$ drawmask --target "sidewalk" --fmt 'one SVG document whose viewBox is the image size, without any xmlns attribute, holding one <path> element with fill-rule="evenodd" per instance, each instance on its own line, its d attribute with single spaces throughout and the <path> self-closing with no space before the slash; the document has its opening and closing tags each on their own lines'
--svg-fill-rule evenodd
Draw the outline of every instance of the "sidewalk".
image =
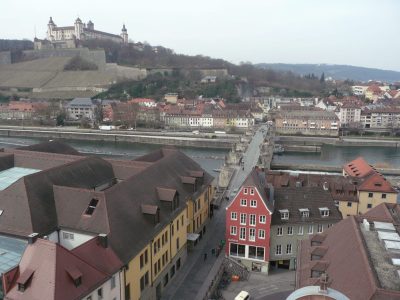
<svg viewBox="0 0 400 300">
<path fill-rule="evenodd" d="M 219 245 L 221 240 L 225 239 L 225 209 L 227 202 L 223 201 L 220 208 L 218 210 L 214 210 L 214 216 L 208 224 L 206 233 L 202 239 L 188 255 L 186 262 L 182 267 L 181 271 L 177 273 L 175 278 L 163 292 L 161 299 L 165 300 L 180 299 L 194 299 L 209 274 L 217 259 L 217 257 L 211 254 L 211 249 L 215 248 Z M 223 249 L 219 256 L 220 257 L 225 255 L 225 249 Z M 207 259 L 204 260 L 204 253 L 207 253 Z"/>
</svg>

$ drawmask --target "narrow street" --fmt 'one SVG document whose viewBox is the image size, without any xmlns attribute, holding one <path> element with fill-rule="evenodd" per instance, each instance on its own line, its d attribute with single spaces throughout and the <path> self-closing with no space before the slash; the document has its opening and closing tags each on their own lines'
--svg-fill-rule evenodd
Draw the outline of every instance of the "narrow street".
<svg viewBox="0 0 400 300">
<path fill-rule="evenodd" d="M 226 206 L 230 203 L 226 201 L 222 201 L 220 208 L 214 211 L 214 215 L 207 226 L 207 232 L 192 251 L 189 252 L 187 260 L 182 269 L 176 276 L 169 286 L 163 291 L 162 299 L 166 300 L 179 299 L 194 299 L 216 261 L 216 256 L 211 255 L 211 249 L 216 248 L 220 243 L 220 241 L 225 239 L 225 218 Z M 260 152 L 260 145 L 263 140 L 267 130 L 266 126 L 261 126 L 254 135 L 244 155 L 244 168 L 236 165 L 234 174 L 231 180 L 230 187 L 230 191 L 238 189 L 252 169 L 257 163 Z M 207 258 L 204 260 L 204 253 L 207 253 Z M 224 255 L 223 251 L 220 255 Z"/>
</svg>

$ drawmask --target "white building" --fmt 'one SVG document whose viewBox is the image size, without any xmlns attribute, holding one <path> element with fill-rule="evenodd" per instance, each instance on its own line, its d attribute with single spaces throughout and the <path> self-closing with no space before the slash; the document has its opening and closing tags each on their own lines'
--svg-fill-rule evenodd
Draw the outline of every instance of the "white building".
<svg viewBox="0 0 400 300">
<path fill-rule="evenodd" d="M 53 20 L 51 16 L 48 24 L 47 39 L 52 42 L 57 42 L 77 39 L 78 40 L 88 40 L 92 39 L 111 40 L 115 42 L 122 43 L 128 43 L 128 36 L 126 27 L 123 25 L 120 35 L 113 34 L 96 30 L 94 28 L 94 24 L 91 20 L 86 24 L 82 22 L 80 18 L 77 18 L 73 26 L 58 27 Z"/>
<path fill-rule="evenodd" d="M 354 95 L 360 96 L 365 95 L 366 89 L 367 91 L 368 86 L 352 86 L 352 90 Z"/>
</svg>

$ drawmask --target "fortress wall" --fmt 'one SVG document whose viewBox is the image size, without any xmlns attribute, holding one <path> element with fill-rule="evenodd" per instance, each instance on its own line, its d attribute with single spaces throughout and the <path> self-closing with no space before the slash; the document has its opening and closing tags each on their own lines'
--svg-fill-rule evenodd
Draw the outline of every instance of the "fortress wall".
<svg viewBox="0 0 400 300">
<path fill-rule="evenodd" d="M 11 64 L 11 52 L 9 51 L 3 51 L 5 52 L 0 52 L 0 65 L 4 65 Z"/>
</svg>

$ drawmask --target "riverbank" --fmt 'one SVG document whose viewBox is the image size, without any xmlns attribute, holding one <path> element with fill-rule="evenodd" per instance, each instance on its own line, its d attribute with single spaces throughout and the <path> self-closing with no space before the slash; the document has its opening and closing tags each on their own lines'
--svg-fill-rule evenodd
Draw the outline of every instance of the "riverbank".
<svg viewBox="0 0 400 300">
<path fill-rule="evenodd" d="M 400 148 L 400 140 L 388 138 L 389 139 L 365 137 L 367 138 L 357 137 L 342 137 L 338 138 L 322 137 L 291 136 L 290 136 L 279 136 L 274 139 L 277 144 L 299 146 L 316 146 L 331 145 L 341 147 L 357 146 L 358 147 L 391 147 Z"/>
<path fill-rule="evenodd" d="M 304 164 L 292 163 L 278 163 L 273 161 L 271 164 L 271 170 L 291 170 L 308 171 L 317 172 L 338 173 L 342 173 L 342 166 L 317 165 Z M 400 176 L 400 169 L 392 168 L 376 168 L 377 171 L 384 175 L 391 176 Z"/>
<path fill-rule="evenodd" d="M 120 142 L 146 144 L 165 145 L 183 147 L 210 148 L 221 149 L 230 149 L 239 139 L 238 135 L 228 136 L 230 135 L 218 136 L 214 134 L 190 136 L 191 133 L 167 132 L 162 132 L 156 131 L 152 132 L 120 131 L 104 131 L 96 130 L 52 128 L 20 128 L 0 127 L 0 136 L 17 138 L 21 137 L 28 138 L 37 138 L 71 140 L 78 140 L 106 142 Z"/>
</svg>

